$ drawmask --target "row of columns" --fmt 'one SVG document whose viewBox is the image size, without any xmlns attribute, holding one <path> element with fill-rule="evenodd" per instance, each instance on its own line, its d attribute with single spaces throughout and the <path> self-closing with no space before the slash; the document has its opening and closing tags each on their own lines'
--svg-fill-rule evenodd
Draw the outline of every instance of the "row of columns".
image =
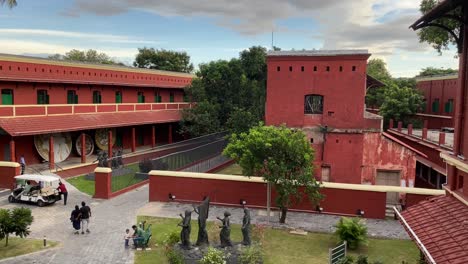
<svg viewBox="0 0 468 264">
<path fill-rule="evenodd" d="M 424 119 L 424 123 L 422 131 L 422 138 L 423 140 L 427 140 L 428 128 L 428 121 Z M 446 141 L 446 136 L 445 132 L 440 131 L 439 133 L 438 144 L 440 145 L 444 145 Z M 413 124 L 408 124 L 407 129 L 408 136 L 409 135 L 413 135 Z M 399 121 L 397 125 L 397 130 L 398 132 L 402 132 L 402 129 L 403 125 L 402 121 Z M 389 129 L 393 129 L 394 127 L 394 120 L 392 119 L 390 119 L 389 124 Z"/>
<path fill-rule="evenodd" d="M 49 155 L 48 153 L 49 161 L 49 169 L 55 169 L 54 150 L 54 139 L 52 135 L 49 138 Z M 84 133 L 79 136 L 81 136 L 81 144 L 80 149 L 82 154 L 81 157 L 81 163 L 86 163 L 86 137 Z M 136 152 L 136 128 L 132 126 L 131 133 L 131 152 Z M 108 130 L 108 157 L 112 159 L 112 150 L 113 146 L 109 143 L 113 141 L 113 135 L 112 130 Z M 10 141 L 10 158 L 12 162 L 16 162 L 15 142 L 13 138 Z M 152 127 L 151 145 L 152 149 L 156 147 L 156 132 L 154 124 Z M 173 125 L 169 124 L 168 133 L 168 142 L 169 144 L 173 143 L 172 130 L 172 126 Z"/>
</svg>

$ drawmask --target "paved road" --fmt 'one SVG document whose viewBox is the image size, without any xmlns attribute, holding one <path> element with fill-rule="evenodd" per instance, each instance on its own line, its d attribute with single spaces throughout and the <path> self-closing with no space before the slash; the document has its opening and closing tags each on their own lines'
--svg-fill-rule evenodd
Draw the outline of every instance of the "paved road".
<svg viewBox="0 0 468 264">
<path fill-rule="evenodd" d="M 102 200 L 92 199 L 87 195 L 80 192 L 68 183 L 69 199 L 66 207 L 60 202 L 50 206 L 40 208 L 34 205 L 20 204 L 9 204 L 4 197 L 0 202 L 0 208 L 11 208 L 19 206 L 24 206 L 32 209 L 34 221 L 31 227 L 31 237 L 41 239 L 45 236 L 51 240 L 59 241 L 62 245 L 58 249 L 13 259 L 1 262 L 18 264 L 23 263 L 50 264 L 55 263 L 60 264 L 69 263 L 80 264 L 117 263 L 115 264 L 133 263 L 133 250 L 124 249 L 123 237 L 126 228 L 130 228 L 136 221 L 136 210 L 148 202 L 148 187 L 145 186 L 110 200 Z M 84 201 L 90 204 L 92 212 L 90 227 L 91 233 L 83 235 L 74 235 L 69 216 L 75 205 L 80 203 Z"/>
</svg>

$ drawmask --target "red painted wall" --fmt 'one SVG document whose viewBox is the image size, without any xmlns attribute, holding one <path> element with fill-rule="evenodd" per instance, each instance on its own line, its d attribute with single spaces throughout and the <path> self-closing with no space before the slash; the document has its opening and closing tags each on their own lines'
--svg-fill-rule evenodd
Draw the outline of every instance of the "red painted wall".
<svg viewBox="0 0 468 264">
<path fill-rule="evenodd" d="M 266 125 L 279 125 L 283 123 L 290 127 L 297 127 L 312 126 L 320 124 L 338 128 L 362 128 L 364 123 L 364 100 L 366 85 L 366 66 L 368 55 L 356 55 L 352 56 L 335 56 L 321 57 L 315 56 L 301 57 L 297 56 L 267 57 L 268 72 L 266 110 Z M 308 94 L 318 94 L 324 96 L 323 115 L 304 115 L 304 96 Z M 318 71 L 313 71 L 315 66 Z M 356 70 L 352 71 L 354 65 Z"/>
<path fill-rule="evenodd" d="M 450 99 L 454 99 L 454 107 L 456 103 L 456 91 L 458 80 L 457 78 L 450 78 L 452 79 L 434 80 L 422 80 L 417 82 L 417 89 L 421 91 L 426 101 L 426 107 L 422 113 L 426 114 L 439 115 L 449 116 L 454 117 L 454 111 L 450 113 L 445 112 L 445 103 Z M 435 129 L 442 127 L 454 127 L 453 119 L 440 119 L 434 118 L 422 117 L 422 119 L 428 119 L 428 128 Z M 432 112 L 432 104 L 435 99 L 439 99 L 439 108 L 437 112 Z"/>
<path fill-rule="evenodd" d="M 149 201 L 162 201 L 167 202 L 169 193 L 176 195 L 176 201 L 192 203 L 196 201 L 201 201 L 204 196 L 210 196 L 212 203 L 217 203 L 229 206 L 239 206 L 240 199 L 246 200 L 248 206 L 266 208 L 266 184 L 260 183 L 255 183 L 208 179 L 185 178 L 154 176 L 150 176 L 149 185 Z M 361 191 L 334 189 L 324 189 L 323 193 L 326 197 L 319 205 L 324 208 L 324 212 L 329 213 L 347 215 L 356 215 L 357 210 L 361 209 L 365 211 L 365 217 L 385 219 L 385 209 L 386 195 L 385 193 Z M 300 210 L 314 211 L 316 207 L 305 198 L 301 203 L 290 209 Z M 273 190 L 272 197 L 272 202 L 276 198 Z"/>
<path fill-rule="evenodd" d="M 16 167 L 1 167 L 0 165 L 0 188 L 2 188 L 11 189 L 15 187 L 15 181 L 14 177 L 20 174 L 20 166 Z"/>
</svg>

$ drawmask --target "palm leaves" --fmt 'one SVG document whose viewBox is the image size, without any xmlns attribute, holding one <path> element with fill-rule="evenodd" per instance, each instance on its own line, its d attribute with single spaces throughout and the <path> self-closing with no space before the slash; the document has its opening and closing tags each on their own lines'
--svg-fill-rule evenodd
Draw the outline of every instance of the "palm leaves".
<svg viewBox="0 0 468 264">
<path fill-rule="evenodd" d="M 354 249 L 358 248 L 362 244 L 367 244 L 367 228 L 364 221 L 359 218 L 352 218 L 342 217 L 335 226 L 336 228 L 335 235 L 342 241 L 340 242 L 346 241 L 349 248 Z"/>
<path fill-rule="evenodd" d="M 9 8 L 13 8 L 13 7 L 17 6 L 17 1 L 15 0 L 0 0 L 0 5 L 4 5 L 5 3 L 7 4 Z"/>
</svg>

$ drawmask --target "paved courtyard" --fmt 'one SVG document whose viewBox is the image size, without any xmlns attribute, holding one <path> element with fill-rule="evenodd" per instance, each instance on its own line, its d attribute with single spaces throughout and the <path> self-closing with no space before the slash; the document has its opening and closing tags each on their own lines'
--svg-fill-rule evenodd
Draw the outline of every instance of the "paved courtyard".
<svg viewBox="0 0 468 264">
<path fill-rule="evenodd" d="M 22 205 L 31 209 L 34 217 L 34 221 L 31 227 L 31 237 L 41 239 L 45 236 L 50 240 L 58 241 L 62 244 L 58 248 L 44 252 L 0 261 L 0 263 L 56 264 L 71 263 L 82 264 L 115 263 L 120 264 L 133 263 L 134 251 L 123 248 L 123 235 L 126 228 L 130 228 L 135 222 L 137 215 L 144 215 L 161 217 L 178 218 L 180 213 L 192 206 L 188 204 L 172 203 L 148 203 L 148 185 L 144 186 L 110 200 L 93 199 L 89 196 L 80 192 L 68 183 L 69 199 L 66 207 L 61 201 L 53 205 L 40 208 L 34 205 L 21 204 L 9 204 L 4 196 L 0 201 L 0 208 L 11 208 Z M 333 225 L 339 220 L 338 216 L 289 212 L 286 225 L 279 225 L 277 211 L 270 218 L 272 226 L 284 228 L 298 228 L 309 231 L 324 232 L 333 232 Z M 74 235 L 69 219 L 73 206 L 80 203 L 84 201 L 91 205 L 92 215 L 90 227 L 91 233 L 83 235 Z M 393 220 L 374 220 L 368 219 L 367 223 L 370 236 L 405 239 L 409 239 L 404 230 L 398 222 Z M 211 206 L 209 219 L 214 221 L 217 216 L 221 216 L 226 209 L 232 213 L 232 223 L 240 223 L 243 215 L 242 208 L 231 208 Z M 252 209 L 252 222 L 265 224 L 269 221 L 265 210 Z"/>
</svg>

